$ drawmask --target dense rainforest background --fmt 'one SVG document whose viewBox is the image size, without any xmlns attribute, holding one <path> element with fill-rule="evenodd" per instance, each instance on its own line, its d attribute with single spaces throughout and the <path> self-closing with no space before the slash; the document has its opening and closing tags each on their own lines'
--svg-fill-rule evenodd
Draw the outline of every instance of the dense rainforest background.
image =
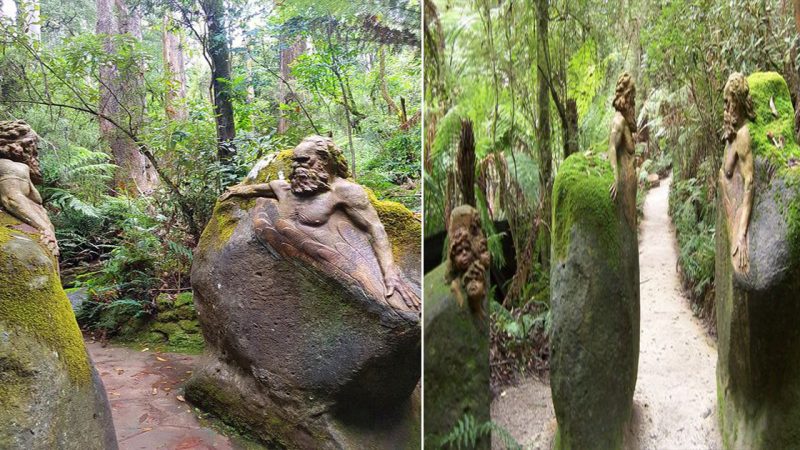
<svg viewBox="0 0 800 450">
<path fill-rule="evenodd" d="M 548 364 L 551 187 L 561 162 L 572 152 L 607 152 L 615 82 L 623 70 L 633 75 L 637 90 L 637 167 L 640 174 L 639 207 L 648 188 L 648 174 L 671 175 L 670 210 L 679 244 L 678 270 L 695 312 L 714 330 L 714 237 L 716 178 L 722 160 L 723 86 L 730 72 L 778 71 L 787 81 L 795 103 L 800 97 L 798 6 L 787 0 L 683 0 L 661 1 L 530 0 L 523 2 L 484 0 L 426 0 L 424 4 L 425 66 L 425 140 L 424 149 L 426 260 L 432 248 L 441 248 L 448 211 L 461 202 L 478 206 L 492 255 L 492 377 L 495 388 L 508 383 L 527 373 L 545 374 Z"/>
<path fill-rule="evenodd" d="M 240 181 L 258 160 L 295 145 L 309 134 L 331 134 L 348 158 L 355 180 L 372 189 L 379 198 L 396 200 L 419 213 L 421 202 L 419 184 L 421 144 L 420 7 L 414 0 L 261 2 L 252 0 L 3 0 L 0 21 L 0 118 L 25 120 L 40 134 L 40 156 L 44 174 L 42 193 L 60 243 L 62 276 L 71 293 L 77 291 L 79 323 L 108 337 L 124 334 L 160 312 L 176 307 L 191 308 L 189 272 L 193 249 L 211 215 L 217 196 L 227 187 Z M 202 338 L 173 340 L 172 331 L 198 333 L 192 321 L 161 329 L 149 336 L 192 351 L 202 344 Z M 175 310 L 173 319 L 191 319 L 193 311 Z"/>
</svg>

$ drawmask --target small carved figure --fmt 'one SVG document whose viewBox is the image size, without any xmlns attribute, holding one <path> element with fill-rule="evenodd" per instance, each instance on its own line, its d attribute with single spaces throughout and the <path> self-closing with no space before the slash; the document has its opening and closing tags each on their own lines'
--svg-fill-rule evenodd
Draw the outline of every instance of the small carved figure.
<svg viewBox="0 0 800 450">
<path fill-rule="evenodd" d="M 403 278 L 401 272 L 394 262 L 391 245 L 377 212 L 370 202 L 366 192 L 361 186 L 346 179 L 349 175 L 347 163 L 341 151 L 330 138 L 311 136 L 304 139 L 294 150 L 289 181 L 275 180 L 260 184 L 232 186 L 219 199 L 224 201 L 232 196 L 245 197 L 261 197 L 254 211 L 254 226 L 256 233 L 278 251 L 296 257 L 309 258 L 312 263 L 324 262 L 326 269 L 361 286 L 363 290 L 378 298 L 384 299 L 394 310 L 409 311 L 420 311 L 420 300 Z M 358 238 L 361 233 L 366 234 L 366 239 Z"/>
<path fill-rule="evenodd" d="M 747 80 L 742 74 L 734 72 L 730 75 L 724 87 L 724 99 L 725 103 L 723 137 L 726 144 L 724 162 L 720 175 L 720 179 L 723 189 L 722 193 L 728 219 L 734 269 L 741 272 L 746 272 L 749 266 L 747 236 L 754 195 L 753 183 L 754 179 L 754 163 L 751 147 L 751 139 L 747 120 L 755 120 L 755 111 Z"/>
<path fill-rule="evenodd" d="M 628 73 L 623 73 L 617 81 L 613 105 L 616 110 L 612 121 L 609 144 L 608 155 L 614 174 L 614 182 L 609 189 L 612 199 L 616 199 L 620 189 L 623 195 L 622 200 L 627 220 L 634 226 L 636 217 L 636 191 L 637 187 L 634 164 L 635 148 L 634 135 L 636 131 L 635 110 L 635 88 L 634 81 Z"/>
<path fill-rule="evenodd" d="M 59 251 L 53 226 L 50 221 L 47 213 L 42 204 L 42 197 L 32 182 L 41 182 L 41 173 L 38 160 L 38 136 L 26 122 L 18 120 L 0 122 L 0 205 L 5 211 L 39 231 L 41 235 L 41 241 L 57 258 Z"/>
<path fill-rule="evenodd" d="M 483 233 L 478 212 L 472 207 L 468 205 L 461 205 L 452 210 L 448 229 L 449 237 L 449 245 L 447 265 L 447 279 L 451 284 L 451 289 L 459 305 L 463 306 L 464 302 L 463 293 L 466 293 L 467 300 L 472 314 L 480 319 L 486 318 L 483 303 L 487 293 L 487 273 L 490 263 L 490 256 L 486 239 Z"/>
</svg>

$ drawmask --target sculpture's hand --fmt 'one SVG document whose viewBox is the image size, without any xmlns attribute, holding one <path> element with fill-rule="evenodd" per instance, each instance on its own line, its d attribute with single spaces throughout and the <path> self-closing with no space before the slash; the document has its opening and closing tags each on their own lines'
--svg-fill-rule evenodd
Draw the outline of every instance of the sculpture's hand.
<svg viewBox="0 0 800 450">
<path fill-rule="evenodd" d="M 743 271 L 747 270 L 749 260 L 748 255 L 747 243 L 746 239 L 746 235 L 741 235 L 738 240 L 737 244 L 732 253 L 732 257 L 734 258 L 734 262 L 736 266 L 739 270 Z"/>
<path fill-rule="evenodd" d="M 54 236 L 48 233 L 43 233 L 40 238 L 40 242 L 47 247 L 56 258 L 59 256 L 60 252 L 57 242 Z"/>
<path fill-rule="evenodd" d="M 228 188 L 224 193 L 220 195 L 218 201 L 222 202 L 228 199 L 233 196 L 242 195 L 243 191 L 243 186 L 239 185 L 235 185 Z"/>
<path fill-rule="evenodd" d="M 615 200 L 617 195 L 618 187 L 618 183 L 615 181 L 616 182 L 612 183 L 609 189 L 609 192 L 612 200 Z"/>
<path fill-rule="evenodd" d="M 412 310 L 419 311 L 420 309 L 420 298 L 412 291 L 408 287 L 401 278 L 398 272 L 393 271 L 385 277 L 386 297 L 389 297 L 395 294 L 399 295 L 402 299 L 406 306 Z"/>
</svg>

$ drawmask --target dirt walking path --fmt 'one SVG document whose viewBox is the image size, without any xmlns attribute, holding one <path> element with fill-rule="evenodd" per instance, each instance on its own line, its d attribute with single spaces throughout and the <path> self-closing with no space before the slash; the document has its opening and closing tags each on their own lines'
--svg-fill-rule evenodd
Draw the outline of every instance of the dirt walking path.
<svg viewBox="0 0 800 450">
<path fill-rule="evenodd" d="M 148 449 L 193 450 L 224 450 L 254 448 L 253 445 L 238 438 L 225 436 L 196 416 L 192 406 L 183 401 L 181 386 L 191 373 L 197 356 L 143 351 L 109 345 L 103 348 L 100 343 L 87 340 L 86 345 L 107 392 L 120 450 Z"/>
<path fill-rule="evenodd" d="M 677 246 L 668 212 L 669 178 L 648 193 L 644 207 L 644 218 L 640 226 L 641 327 L 639 365 L 632 421 L 626 437 L 626 449 L 720 449 L 721 444 L 716 423 L 716 383 L 715 379 L 716 353 L 715 345 L 691 311 L 688 300 L 684 297 L 676 270 Z M 508 388 L 492 402 L 492 419 L 507 430 L 526 449 L 550 449 L 556 425 L 548 383 L 530 378 L 518 386 Z M 495 438 L 493 448 L 504 448 Z"/>
</svg>

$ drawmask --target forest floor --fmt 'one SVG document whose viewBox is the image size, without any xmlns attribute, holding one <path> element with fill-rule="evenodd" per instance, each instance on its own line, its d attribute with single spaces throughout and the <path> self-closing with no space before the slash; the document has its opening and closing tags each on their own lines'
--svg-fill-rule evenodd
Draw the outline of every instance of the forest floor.
<svg viewBox="0 0 800 450">
<path fill-rule="evenodd" d="M 626 435 L 626 449 L 721 449 L 716 414 L 716 350 L 714 342 L 707 334 L 701 321 L 692 314 L 689 302 L 683 293 L 677 271 L 677 244 L 668 213 L 668 194 L 671 177 L 649 191 L 644 205 L 644 217 L 639 229 L 641 321 L 639 366 L 632 421 Z M 530 378 L 501 392 L 492 402 L 492 420 L 503 427 L 526 449 L 550 449 L 556 426 L 549 386 L 546 381 Z M 496 436 L 492 447 L 503 448 Z"/>
<path fill-rule="evenodd" d="M 217 449 L 221 450 L 262 448 L 257 445 L 243 439 L 233 433 L 222 432 L 224 426 L 211 419 L 205 418 L 183 399 L 182 385 L 190 375 L 198 357 L 191 355 L 142 351 L 131 348 L 110 345 L 103 347 L 100 343 L 87 339 L 86 346 L 105 387 L 112 410 L 113 420 L 120 450 L 148 449 L 193 450 Z"/>
</svg>

